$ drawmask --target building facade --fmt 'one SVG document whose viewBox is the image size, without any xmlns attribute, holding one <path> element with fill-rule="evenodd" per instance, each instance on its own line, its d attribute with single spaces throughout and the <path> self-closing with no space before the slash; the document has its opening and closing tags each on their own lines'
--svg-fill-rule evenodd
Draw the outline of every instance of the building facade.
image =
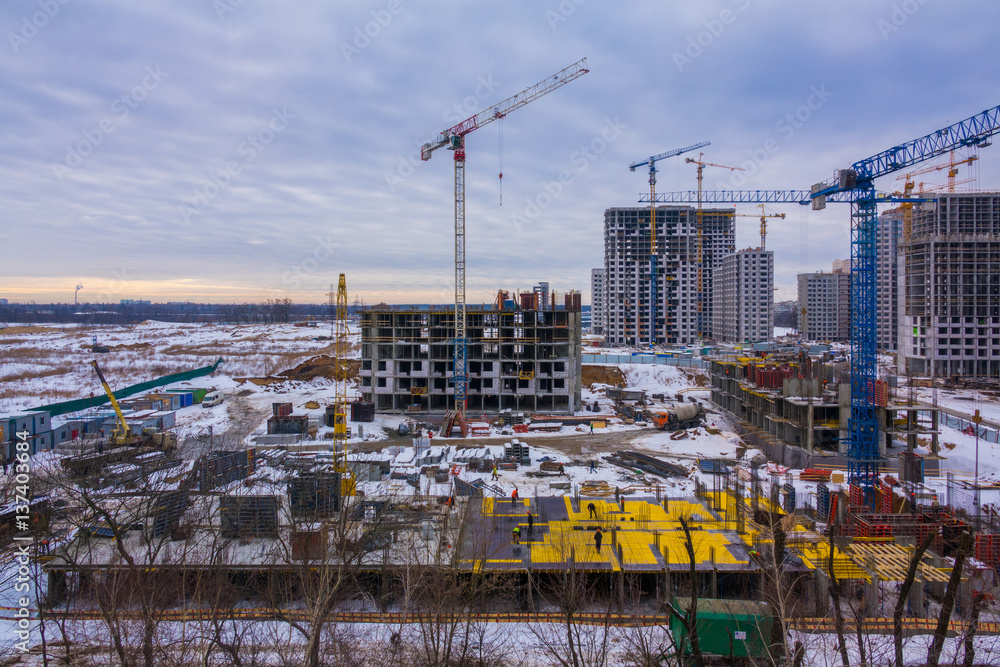
<svg viewBox="0 0 1000 667">
<path fill-rule="evenodd" d="M 899 279 L 903 257 L 901 250 L 903 212 L 900 208 L 884 212 L 879 216 L 876 227 L 876 320 L 877 350 L 885 352 L 898 350 L 899 297 Z"/>
<path fill-rule="evenodd" d="M 591 294 L 592 298 L 591 317 L 591 325 L 590 332 L 596 335 L 604 335 L 606 324 L 606 313 L 604 300 L 605 286 L 605 273 L 604 269 L 596 268 L 591 270 Z"/>
<path fill-rule="evenodd" d="M 743 342 L 763 342 L 773 339 L 774 315 L 773 288 L 774 284 L 774 271 L 773 252 L 756 249 L 747 249 L 724 257 L 714 275 L 713 336 L 717 341 L 730 343 Z"/>
<path fill-rule="evenodd" d="M 799 322 L 799 330 L 804 339 L 814 341 L 846 342 L 850 340 L 850 273 L 832 273 L 818 272 L 798 275 L 798 298 L 800 307 Z"/>
<path fill-rule="evenodd" d="M 468 366 L 467 409 L 470 414 L 510 409 L 534 412 L 573 412 L 581 408 L 581 317 L 578 292 L 566 296 L 569 305 L 555 310 L 524 310 L 513 307 L 497 310 L 491 307 L 469 308 L 467 312 L 467 362 Z M 429 309 L 374 307 L 361 312 L 362 365 L 359 373 L 362 399 L 374 402 L 377 411 L 446 411 L 454 405 L 454 349 L 455 323 L 453 306 L 442 306 Z"/>
<path fill-rule="evenodd" d="M 698 288 L 698 216 L 695 208 L 684 206 L 662 206 L 656 208 L 657 272 L 655 290 L 650 287 L 650 263 L 651 243 L 648 207 L 609 208 L 605 212 L 605 306 L 607 315 L 605 337 L 607 343 L 613 345 L 691 344 L 703 337 L 712 337 L 714 289 L 713 276 L 723 258 L 734 253 L 733 209 L 706 209 L 702 211 L 701 303 L 699 309 Z M 656 301 L 656 321 L 650 326 L 651 292 Z"/>
<path fill-rule="evenodd" d="M 916 204 L 912 214 L 912 234 L 904 249 L 906 259 L 901 298 L 900 355 L 901 372 L 926 375 L 1000 377 L 1000 193 L 936 193 L 937 203 Z"/>
</svg>

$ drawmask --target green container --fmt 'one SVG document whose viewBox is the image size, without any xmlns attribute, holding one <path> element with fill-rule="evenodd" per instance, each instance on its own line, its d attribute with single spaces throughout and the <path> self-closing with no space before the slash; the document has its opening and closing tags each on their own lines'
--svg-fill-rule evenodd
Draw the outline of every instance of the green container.
<svg viewBox="0 0 1000 667">
<path fill-rule="evenodd" d="M 697 610 L 697 625 L 700 648 L 704 655 L 721 658 L 764 658 L 768 656 L 768 647 L 770 642 L 772 619 L 770 607 L 766 604 L 747 600 L 699 599 Z M 691 645 L 685 625 L 675 617 L 671 617 L 670 626 L 673 636 L 686 655 L 690 657 Z M 672 604 L 685 615 L 690 606 L 690 597 L 679 598 L 675 597 Z"/>
<path fill-rule="evenodd" d="M 200 404 L 209 390 L 205 388 L 198 388 L 192 390 L 193 394 L 193 398 L 194 404 Z"/>
</svg>

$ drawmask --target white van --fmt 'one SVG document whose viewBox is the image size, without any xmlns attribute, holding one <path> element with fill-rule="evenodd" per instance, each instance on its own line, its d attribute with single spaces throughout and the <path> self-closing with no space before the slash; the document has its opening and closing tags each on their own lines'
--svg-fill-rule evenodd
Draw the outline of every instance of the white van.
<svg viewBox="0 0 1000 667">
<path fill-rule="evenodd" d="M 224 397 L 222 391 L 211 391 L 205 395 L 202 401 L 202 406 L 208 408 L 223 403 Z"/>
</svg>

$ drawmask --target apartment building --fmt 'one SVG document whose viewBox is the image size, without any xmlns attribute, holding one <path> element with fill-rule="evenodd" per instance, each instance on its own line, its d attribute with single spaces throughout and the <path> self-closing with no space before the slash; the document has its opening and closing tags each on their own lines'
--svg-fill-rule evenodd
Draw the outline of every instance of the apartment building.
<svg viewBox="0 0 1000 667">
<path fill-rule="evenodd" d="M 610 345 L 690 344 L 713 335 L 714 273 L 724 257 L 733 254 L 735 241 L 732 209 L 704 209 L 701 218 L 701 298 L 699 303 L 698 215 L 695 208 L 686 206 L 662 206 L 656 208 L 656 237 L 657 274 L 655 285 L 650 284 L 650 258 L 651 254 L 650 211 L 649 207 L 618 207 L 605 210 L 605 305 L 607 316 L 605 338 Z M 651 327 L 651 304 L 655 301 L 656 315 Z"/>
<path fill-rule="evenodd" d="M 581 408 L 581 316 L 578 292 L 565 295 L 567 304 L 555 310 L 520 309 L 510 300 L 502 311 L 491 307 L 470 307 L 467 311 L 467 411 L 493 413 L 505 409 L 539 412 L 573 412 Z M 363 400 L 374 402 L 377 411 L 446 411 L 454 404 L 454 309 L 450 306 L 419 308 L 377 306 L 361 311 L 362 363 L 360 374 Z M 523 303 L 534 302 L 533 294 L 527 293 Z"/>
<path fill-rule="evenodd" d="M 799 330 L 804 339 L 814 341 L 846 342 L 850 340 L 850 273 L 819 273 L 798 274 L 798 298 L 800 307 L 799 320 Z"/>
<path fill-rule="evenodd" d="M 900 308 L 900 371 L 943 376 L 1000 377 L 1000 193 L 975 193 L 936 193 L 937 203 L 915 204 L 912 216 L 912 233 L 904 248 L 906 259 Z"/>
<path fill-rule="evenodd" d="M 591 333 L 598 335 L 604 335 L 606 326 L 605 293 L 605 270 L 602 268 L 596 268 L 591 270 L 591 325 L 590 329 Z"/>
<path fill-rule="evenodd" d="M 774 315 L 773 289 L 774 285 L 774 263 L 773 252 L 756 249 L 746 249 L 723 258 L 714 276 L 713 335 L 718 342 L 763 342 L 773 339 Z"/>
</svg>

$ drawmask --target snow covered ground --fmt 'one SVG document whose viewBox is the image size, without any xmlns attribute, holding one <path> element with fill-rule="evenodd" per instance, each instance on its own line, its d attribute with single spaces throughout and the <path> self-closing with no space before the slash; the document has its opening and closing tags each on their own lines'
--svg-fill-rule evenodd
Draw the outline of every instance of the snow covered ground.
<svg viewBox="0 0 1000 667">
<path fill-rule="evenodd" d="M 208 409 L 197 405 L 178 411 L 176 431 L 182 441 L 199 436 L 223 437 L 234 432 L 242 443 L 263 432 L 273 402 L 292 402 L 294 414 L 307 414 L 321 423 L 325 408 L 335 397 L 331 379 L 287 380 L 255 384 L 245 378 L 264 378 L 294 367 L 311 356 L 333 353 L 330 340 L 313 340 L 330 332 L 322 329 L 279 325 L 232 326 L 149 322 L 134 326 L 86 328 L 76 326 L 9 327 L 0 330 L 0 413 L 101 393 L 101 389 L 88 363 L 96 356 L 115 387 L 210 364 L 221 355 L 227 361 L 212 375 L 172 386 L 220 389 L 227 395 L 223 404 Z M 670 434 L 643 424 L 628 424 L 614 417 L 613 402 L 605 396 L 609 385 L 596 384 L 582 388 L 583 403 L 591 407 L 596 401 L 600 411 L 578 413 L 605 422 L 591 434 L 588 426 L 565 426 L 557 432 L 503 435 L 495 428 L 488 439 L 433 439 L 432 446 L 489 447 L 499 454 L 504 443 L 516 438 L 530 445 L 533 466 L 500 472 L 499 484 L 507 493 L 517 486 L 522 496 L 570 492 L 584 482 L 606 482 L 611 487 L 627 488 L 644 480 L 635 472 L 603 461 L 602 456 L 624 447 L 647 452 L 687 468 L 690 476 L 671 480 L 653 480 L 667 487 L 667 494 L 692 495 L 695 480 L 709 481 L 711 477 L 696 470 L 697 458 L 737 459 L 737 447 L 742 445 L 733 425 L 709 403 L 709 386 L 699 371 L 671 366 L 623 364 L 617 367 L 624 375 L 626 388 L 674 397 L 677 393 L 703 402 L 709 413 L 704 424 L 718 433 L 696 428 L 685 439 L 673 440 Z M 975 465 L 975 438 L 945 426 L 941 428 L 942 468 L 968 477 Z M 374 423 L 352 424 L 348 449 L 377 450 L 379 441 L 387 440 L 408 415 L 377 415 Z M 986 419 L 1000 421 L 1000 401 L 982 392 L 938 390 L 938 402 L 970 414 L 978 408 Z M 979 467 L 982 478 L 1000 481 L 1000 445 L 979 441 Z M 538 460 L 547 458 L 565 463 L 566 478 L 538 478 Z M 815 660 L 806 664 L 833 664 L 829 647 L 812 637 Z M 815 484 L 794 480 L 798 492 L 805 501 L 814 502 Z M 447 495 L 449 487 L 422 479 L 421 493 Z M 0 586 L 0 606 L 14 606 L 9 580 Z M 109 346 L 112 352 L 95 356 L 90 350 L 95 331 L 98 343 Z M 488 473 L 462 473 L 462 479 L 490 481 Z M 399 493 L 413 493 L 412 487 L 397 479 L 392 486 Z M 329 441 L 323 440 L 324 426 L 310 448 L 322 450 Z M 983 502 L 1000 504 L 1000 492 L 984 493 Z M 360 347 L 355 332 L 350 356 L 359 357 Z M 930 402 L 931 390 L 916 389 L 919 399 Z M 409 446 L 409 439 L 394 438 L 385 444 Z M 548 485 L 568 481 L 570 490 L 554 489 Z M 753 449 L 745 454 L 744 461 L 758 453 Z M 943 489 L 943 479 L 929 485 Z M 587 351 L 621 352 L 620 350 L 588 349 Z M 590 472 L 590 461 L 596 461 L 596 472 Z"/>
<path fill-rule="evenodd" d="M 219 357 L 226 359 L 218 375 L 193 386 L 210 386 L 215 378 L 264 377 L 285 370 L 312 356 L 332 353 L 332 341 L 313 339 L 330 333 L 319 327 L 298 327 L 290 324 L 253 325 L 191 324 L 148 321 L 136 325 L 99 327 L 68 325 L 8 326 L 0 328 L 0 413 L 15 411 L 49 403 L 86 397 L 103 392 L 89 363 L 96 358 L 113 388 L 139 383 L 164 375 L 210 365 Z M 353 333 L 350 357 L 360 355 L 359 334 Z M 110 347 L 109 353 L 95 354 L 90 351 L 95 338 L 98 344 Z"/>
</svg>

